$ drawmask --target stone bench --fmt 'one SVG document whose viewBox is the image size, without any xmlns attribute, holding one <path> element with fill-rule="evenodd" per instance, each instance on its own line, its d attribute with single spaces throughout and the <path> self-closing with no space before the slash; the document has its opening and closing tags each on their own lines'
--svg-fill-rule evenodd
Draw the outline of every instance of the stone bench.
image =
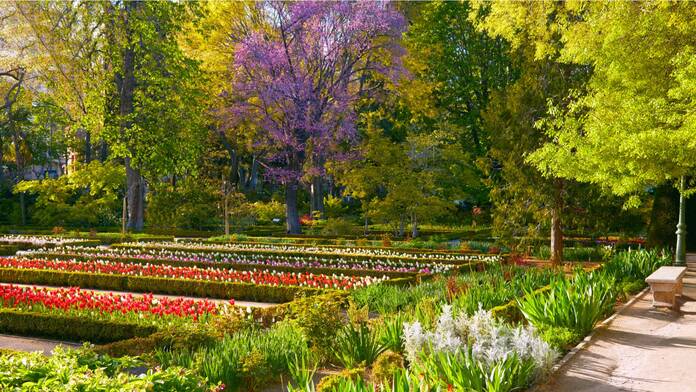
<svg viewBox="0 0 696 392">
<path fill-rule="evenodd" d="M 662 266 L 644 280 L 650 285 L 653 296 L 653 307 L 668 307 L 676 309 L 676 296 L 682 294 L 682 280 L 687 270 L 687 267 Z"/>
</svg>

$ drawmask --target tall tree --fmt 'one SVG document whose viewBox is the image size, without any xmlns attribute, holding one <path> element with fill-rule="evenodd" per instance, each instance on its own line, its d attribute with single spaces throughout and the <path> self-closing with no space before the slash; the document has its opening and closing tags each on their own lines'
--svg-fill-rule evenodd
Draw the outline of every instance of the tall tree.
<svg viewBox="0 0 696 392">
<path fill-rule="evenodd" d="M 115 155 L 124 159 L 126 171 L 126 190 L 128 205 L 128 228 L 138 230 L 143 229 L 146 188 L 146 179 L 156 181 L 167 175 L 188 173 L 192 169 L 206 131 L 202 123 L 200 106 L 202 97 L 200 85 L 202 81 L 198 63 L 184 55 L 178 42 L 178 35 L 185 23 L 195 16 L 195 3 L 161 3 L 129 1 L 122 4 L 110 4 L 108 21 L 106 26 L 111 70 L 114 82 L 109 105 L 112 109 L 105 135 Z"/>
<path fill-rule="evenodd" d="M 302 182 L 310 182 L 324 175 L 324 164 L 329 156 L 337 157 L 342 145 L 355 143 L 356 135 L 353 106 L 357 98 L 367 93 L 364 81 L 368 74 L 389 74 L 393 56 L 386 56 L 384 52 L 398 54 L 396 43 L 404 28 L 403 17 L 383 2 L 343 2 L 308 2 L 298 3 L 272 2 L 260 3 L 258 7 L 268 22 L 268 29 L 254 29 L 236 46 L 234 66 L 237 78 L 231 89 L 238 99 L 230 108 L 237 118 L 250 118 L 263 131 L 258 140 L 269 149 L 267 175 L 285 186 L 287 231 L 291 233 L 301 233 L 297 204 L 298 188 Z"/>
</svg>

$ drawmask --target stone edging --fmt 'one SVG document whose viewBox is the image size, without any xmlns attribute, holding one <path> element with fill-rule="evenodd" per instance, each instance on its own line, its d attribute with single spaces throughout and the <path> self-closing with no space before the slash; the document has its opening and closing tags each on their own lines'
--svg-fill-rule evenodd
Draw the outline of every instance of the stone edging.
<svg viewBox="0 0 696 392">
<path fill-rule="evenodd" d="M 632 305 L 649 292 L 651 288 L 647 287 L 620 307 L 619 309 L 606 319 L 601 322 L 579 343 L 567 353 L 565 354 L 563 358 L 554 365 L 548 375 L 550 377 L 557 373 L 564 366 L 579 352 L 589 345 L 591 341 L 599 330 L 608 327 L 614 320 L 617 317 L 627 308 Z M 537 384 L 528 389 L 528 392 L 533 392 L 538 391 L 541 385 Z"/>
</svg>

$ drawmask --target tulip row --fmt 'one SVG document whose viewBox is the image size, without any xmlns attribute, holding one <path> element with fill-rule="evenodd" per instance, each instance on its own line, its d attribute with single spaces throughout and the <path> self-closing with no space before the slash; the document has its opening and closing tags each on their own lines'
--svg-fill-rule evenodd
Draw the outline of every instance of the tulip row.
<svg viewBox="0 0 696 392">
<path fill-rule="evenodd" d="M 199 252 L 168 249 L 121 247 L 110 248 L 96 247 L 67 246 L 54 249 L 41 249 L 23 252 L 20 254 L 27 257 L 64 258 L 84 258 L 123 261 L 127 260 L 206 264 L 219 264 L 223 266 L 246 265 L 272 268 L 276 267 L 306 269 L 316 268 L 345 269 L 365 271 L 411 273 L 429 274 L 446 272 L 452 269 L 452 265 L 448 264 L 427 262 L 414 260 L 402 260 L 386 258 L 362 259 L 346 257 L 326 257 L 314 255 L 259 254 L 241 253 L 207 252 Z"/>
<path fill-rule="evenodd" d="M 84 243 L 89 241 L 78 238 L 69 238 L 45 236 L 14 235 L 0 235 L 0 244 L 26 244 L 34 246 L 44 246 L 49 245 L 60 246 L 70 244 Z"/>
<path fill-rule="evenodd" d="M 118 245 L 116 247 L 136 249 L 164 249 L 187 252 L 221 252 L 237 254 L 243 253 L 247 254 L 280 255 L 300 255 L 304 257 L 315 256 L 332 258 L 347 257 L 374 259 L 375 258 L 407 261 L 418 261 L 430 263 L 461 263 L 481 261 L 498 261 L 500 256 L 490 255 L 455 253 L 411 253 L 382 248 L 378 249 L 351 247 L 301 246 L 286 244 L 233 243 L 225 244 L 199 243 L 164 242 L 134 242 Z"/>
<path fill-rule="evenodd" d="M 129 294 L 123 295 L 111 293 L 99 293 L 74 287 L 53 289 L 0 284 L 0 307 L 43 312 L 58 311 L 62 313 L 67 312 L 78 315 L 89 315 L 98 318 L 140 319 L 148 317 L 171 319 L 172 318 L 187 318 L 196 321 L 202 317 L 219 314 L 226 311 L 228 303 L 221 304 L 207 300 L 196 300 L 180 297 L 176 298 L 164 297 L 156 298 L 151 294 L 135 295 Z M 234 300 L 230 300 L 229 304 L 234 306 Z"/>
<path fill-rule="evenodd" d="M 386 280 L 386 278 L 365 277 L 303 273 L 268 271 L 238 271 L 220 268 L 179 267 L 160 264 L 145 264 L 127 263 L 99 260 L 86 261 L 6 258 L 0 260 L 0 268 L 12 268 L 38 270 L 48 270 L 68 272 L 81 272 L 133 276 L 147 276 L 176 279 L 244 283 L 277 286 L 295 286 L 346 290 L 364 286 Z"/>
</svg>

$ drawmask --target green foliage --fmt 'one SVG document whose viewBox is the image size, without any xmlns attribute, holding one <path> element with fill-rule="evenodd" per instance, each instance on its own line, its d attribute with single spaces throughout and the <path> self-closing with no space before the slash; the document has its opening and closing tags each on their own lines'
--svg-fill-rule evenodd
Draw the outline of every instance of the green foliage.
<svg viewBox="0 0 696 392">
<path fill-rule="evenodd" d="M 72 341 L 89 341 L 95 343 L 108 343 L 138 337 L 145 337 L 157 331 L 155 327 L 120 321 L 110 320 L 108 321 L 57 313 L 50 314 L 37 312 L 13 309 L 0 309 L 0 333 L 13 334 L 27 336 L 35 336 Z"/>
<path fill-rule="evenodd" d="M 406 313 L 399 312 L 394 314 L 394 313 L 385 315 L 378 325 L 377 329 L 380 343 L 388 350 L 390 350 L 395 353 L 403 353 L 403 337 L 404 323 L 412 320 L 408 317 Z"/>
<path fill-rule="evenodd" d="M 314 376 L 317 370 L 318 364 L 311 351 L 307 350 L 299 354 L 295 353 L 288 358 L 288 369 L 291 380 L 298 389 L 294 389 L 290 384 L 287 390 L 292 391 L 296 390 L 299 391 L 310 392 L 314 390 Z"/>
<path fill-rule="evenodd" d="M 455 390 L 468 391 L 507 392 L 525 389 L 534 381 L 536 374 L 535 365 L 533 359 L 520 359 L 516 354 L 510 354 L 501 359 L 489 364 L 480 361 L 467 351 L 459 351 L 454 353 L 441 352 L 422 354 L 419 361 L 412 365 L 412 372 L 418 375 L 420 381 L 417 385 L 424 385 L 430 388 L 437 388 L 442 391 L 452 386 Z"/>
<path fill-rule="evenodd" d="M 610 259 L 613 253 L 613 249 L 606 247 L 564 247 L 564 261 L 580 261 L 601 262 Z M 535 249 L 534 257 L 541 260 L 549 260 L 551 255 L 549 246 L 540 246 Z"/>
<path fill-rule="evenodd" d="M 321 235 L 336 236 L 341 236 L 352 235 L 356 233 L 356 229 L 354 224 L 348 220 L 343 218 L 329 218 L 324 224 L 321 230 Z"/>
<path fill-rule="evenodd" d="M 281 375 L 289 373 L 288 357 L 300 356 L 306 355 L 307 345 L 303 336 L 297 326 L 291 323 L 282 322 L 265 331 L 253 329 L 238 332 L 210 345 L 194 350 L 158 350 L 155 355 L 155 359 L 165 368 L 173 366 L 181 366 L 190 368 L 214 384 L 221 382 L 230 390 L 236 390 L 243 386 L 248 387 L 262 386 L 272 380 L 279 380 Z"/>
<path fill-rule="evenodd" d="M 342 299 L 331 296 L 318 296 L 303 299 L 295 304 L 291 304 L 292 308 L 290 318 L 294 319 L 300 329 L 308 342 L 311 349 L 317 356 L 320 362 L 324 362 L 332 358 L 332 354 L 338 333 L 343 326 L 344 319 L 342 314 L 343 308 L 343 303 Z"/>
<path fill-rule="evenodd" d="M 372 375 L 375 380 L 382 384 L 391 385 L 396 374 L 404 369 L 404 358 L 401 354 L 390 351 L 385 351 L 377 357 L 372 368 Z"/>
<path fill-rule="evenodd" d="M 333 350 L 334 356 L 341 365 L 346 368 L 352 368 L 370 366 L 377 358 L 380 354 L 386 350 L 386 347 L 380 343 L 376 333 L 370 329 L 366 322 L 361 322 L 356 325 L 352 323 L 347 324 L 338 332 Z"/>
<path fill-rule="evenodd" d="M 219 192 L 215 185 L 209 181 L 203 181 L 199 178 L 189 176 L 178 182 L 176 186 L 166 183 L 156 185 L 150 193 L 148 198 L 147 219 L 149 225 L 160 228 L 191 228 L 200 229 L 218 227 L 222 221 L 220 211 L 217 207 Z"/>
<path fill-rule="evenodd" d="M 671 264 L 671 255 L 665 251 L 651 250 L 640 250 L 636 251 L 627 251 L 618 253 L 609 261 L 602 266 L 601 273 L 614 277 L 617 281 L 624 282 L 644 281 L 649 275 L 660 267 Z"/>
<path fill-rule="evenodd" d="M 540 336 L 553 347 L 562 352 L 570 350 L 582 339 L 582 335 L 575 331 L 566 327 L 552 326 L 547 326 L 545 325 L 541 327 Z"/>
<path fill-rule="evenodd" d="M 567 328 L 583 336 L 591 332 L 595 325 L 602 319 L 611 313 L 616 302 L 615 283 L 614 279 L 603 274 L 578 272 L 573 279 L 559 279 L 552 282 L 550 290 L 537 293 L 528 292 L 523 298 L 518 299 L 518 305 L 521 311 L 530 322 L 539 328 L 546 326 Z"/>
<path fill-rule="evenodd" d="M 15 192 L 25 192 L 31 194 L 35 194 L 37 198 L 31 214 L 32 218 L 36 223 L 46 226 L 100 226 L 113 225 L 119 223 L 121 203 L 120 196 L 125 183 L 124 170 L 113 163 L 101 163 L 96 160 L 86 165 L 77 167 L 67 175 L 54 179 L 33 180 L 20 182 L 15 188 Z"/>
<path fill-rule="evenodd" d="M 266 224 L 271 223 L 273 219 L 279 219 L 284 222 L 286 212 L 285 209 L 285 205 L 279 202 L 274 200 L 267 201 L 269 202 L 257 201 L 250 204 L 250 209 L 255 216 L 257 221 L 261 223 Z"/>
<path fill-rule="evenodd" d="M 210 390 L 203 379 L 193 374 L 188 370 L 174 367 L 162 371 L 150 370 L 141 375 L 128 374 L 127 369 L 143 364 L 139 361 L 126 357 L 118 359 L 97 355 L 89 349 L 67 350 L 57 347 L 51 356 L 44 356 L 40 353 L 22 353 L 0 354 L 0 368 L 4 369 L 0 376 L 0 389 L 16 391 L 55 391 L 59 392 L 90 391 L 118 392 L 123 391 L 138 391 L 167 392 L 175 390 L 185 392 L 201 392 Z"/>
</svg>

